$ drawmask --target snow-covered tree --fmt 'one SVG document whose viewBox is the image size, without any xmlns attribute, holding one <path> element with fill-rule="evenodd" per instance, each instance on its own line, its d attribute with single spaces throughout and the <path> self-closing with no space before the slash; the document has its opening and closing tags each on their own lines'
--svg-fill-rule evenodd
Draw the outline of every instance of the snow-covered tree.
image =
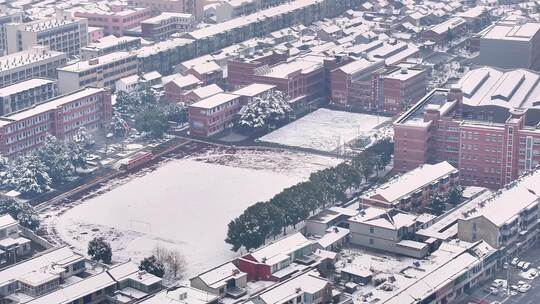
<svg viewBox="0 0 540 304">
<path fill-rule="evenodd" d="M 0 171 L 2 171 L 6 169 L 8 167 L 9 163 L 9 162 L 8 158 L 1 155 L 0 156 Z"/>
<path fill-rule="evenodd" d="M 33 154 L 20 157 L 11 165 L 10 165 L 6 173 L 4 180 L 5 185 L 13 188 L 17 191 L 23 194 L 30 195 L 40 194 L 50 190 L 51 180 L 47 172 L 47 167 L 42 162 L 40 158 Z"/>
<path fill-rule="evenodd" d="M 116 113 L 115 113 L 112 118 L 111 124 L 111 128 L 115 137 L 120 138 L 124 138 L 127 133 L 129 129 L 129 125 L 128 124 L 121 116 Z"/>
<path fill-rule="evenodd" d="M 158 277 L 163 278 L 163 277 L 165 273 L 165 268 L 164 263 L 156 259 L 157 258 L 153 255 L 145 258 L 140 262 L 139 269 L 143 270 Z"/>
<path fill-rule="evenodd" d="M 26 204 L 28 206 L 22 209 L 20 213 L 18 214 L 17 219 L 20 225 L 21 225 L 32 230 L 36 230 L 40 225 L 40 220 L 38 212 L 33 208 L 30 205 Z"/>
<path fill-rule="evenodd" d="M 87 163 L 88 151 L 84 146 L 83 142 L 79 142 L 73 141 L 67 144 L 67 150 L 70 161 L 75 171 L 79 168 L 86 168 Z"/>
<path fill-rule="evenodd" d="M 141 104 L 139 99 L 133 94 L 127 93 L 123 91 L 120 91 L 116 96 L 116 102 L 114 106 L 115 113 L 127 114 L 136 111 L 136 109 L 140 107 Z"/>
<path fill-rule="evenodd" d="M 41 149 L 38 150 L 37 154 L 40 159 L 47 169 L 47 172 L 54 184 L 64 182 L 68 176 L 72 173 L 72 168 L 68 152 L 66 146 L 54 136 L 50 135 L 47 135 L 44 144 Z"/>
<path fill-rule="evenodd" d="M 255 99 L 254 101 L 243 108 L 238 124 L 240 126 L 255 129 L 260 128 L 268 124 L 275 123 L 285 118 L 286 114 L 292 110 L 287 101 L 287 98 L 283 92 L 279 91 L 275 91 Z"/>
<path fill-rule="evenodd" d="M 93 239 L 88 243 L 88 248 L 87 252 L 91 259 L 95 261 L 102 261 L 107 264 L 110 264 L 112 260 L 112 250 L 110 244 L 101 237 L 97 237 Z"/>
<path fill-rule="evenodd" d="M 90 144 L 90 143 L 92 140 L 92 135 L 89 133 L 88 132 L 85 127 L 80 127 L 76 132 L 73 138 L 73 142 L 77 143 L 85 147 Z"/>
</svg>

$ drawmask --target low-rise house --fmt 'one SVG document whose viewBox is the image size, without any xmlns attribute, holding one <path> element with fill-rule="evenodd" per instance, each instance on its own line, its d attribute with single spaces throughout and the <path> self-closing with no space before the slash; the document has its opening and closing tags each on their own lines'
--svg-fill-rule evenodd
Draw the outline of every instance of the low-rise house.
<svg viewBox="0 0 540 304">
<path fill-rule="evenodd" d="M 185 286 L 178 286 L 162 291 L 151 296 L 137 303 L 140 304 L 188 304 L 219 304 L 219 296 L 193 288 Z"/>
<path fill-rule="evenodd" d="M 307 235 L 322 236 L 326 234 L 327 230 L 334 226 L 344 227 L 348 227 L 347 220 L 352 217 L 358 214 L 358 211 L 353 209 L 338 207 L 334 206 L 324 210 L 312 216 L 306 220 L 306 226 L 305 230 Z"/>
<path fill-rule="evenodd" d="M 191 74 L 185 76 L 177 74 L 169 76 L 163 78 L 164 90 L 164 97 L 167 101 L 172 102 L 180 102 L 182 94 L 186 92 L 194 89 L 201 85 L 202 85 L 202 81 L 195 76 Z"/>
<path fill-rule="evenodd" d="M 238 268 L 242 271 L 248 274 L 248 280 L 256 280 L 279 281 L 279 277 L 276 277 L 276 273 L 289 267 L 291 271 L 288 275 L 297 271 L 294 268 L 293 262 L 308 263 L 313 261 L 312 248 L 312 242 L 303 236 L 301 233 L 297 232 L 273 243 L 267 245 L 243 256 L 237 260 Z"/>
<path fill-rule="evenodd" d="M 330 227 L 323 236 L 315 241 L 313 245 L 314 249 L 317 249 L 329 251 L 338 251 L 348 242 L 350 233 L 349 234 L 349 229 L 337 227 Z"/>
<path fill-rule="evenodd" d="M 277 89 L 275 85 L 264 84 L 258 83 L 254 83 L 234 91 L 231 93 L 233 94 L 241 96 L 240 100 L 242 105 L 246 105 L 253 102 L 256 98 L 260 98 L 266 95 L 271 93 Z"/>
<path fill-rule="evenodd" d="M 317 304 L 330 303 L 332 296 L 332 287 L 329 281 L 320 277 L 316 271 L 312 271 L 281 283 L 276 286 L 271 288 L 252 299 L 253 304 L 287 304 L 294 303 Z"/>
<path fill-rule="evenodd" d="M 247 284 L 247 274 L 239 270 L 232 262 L 228 262 L 198 275 L 190 279 L 190 286 L 209 293 L 218 295 L 220 297 L 229 296 L 236 299 L 246 294 L 247 292 L 246 288 Z"/>
<path fill-rule="evenodd" d="M 373 207 L 361 210 L 358 215 L 349 219 L 350 241 L 353 244 L 371 248 L 418 258 L 422 258 L 428 254 L 429 248 L 428 244 L 411 240 L 419 227 L 416 215 L 408 214 L 395 209 L 384 209 Z"/>
</svg>

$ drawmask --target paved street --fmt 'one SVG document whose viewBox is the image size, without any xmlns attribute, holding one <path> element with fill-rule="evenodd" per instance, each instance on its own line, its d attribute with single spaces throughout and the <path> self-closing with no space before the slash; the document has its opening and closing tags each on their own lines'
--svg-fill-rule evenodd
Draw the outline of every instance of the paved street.
<svg viewBox="0 0 540 304">
<path fill-rule="evenodd" d="M 491 280 L 484 285 L 478 287 L 471 296 L 464 303 L 472 299 L 479 300 L 484 300 L 488 303 L 492 303 L 498 301 L 501 303 L 514 304 L 536 304 L 540 303 L 540 279 L 538 276 L 534 279 L 527 279 L 520 275 L 524 273 L 515 266 L 509 266 L 508 270 L 501 270 L 494 275 L 493 279 L 508 279 L 510 285 L 517 285 L 517 281 L 524 281 L 532 286 L 528 292 L 524 293 L 513 291 L 508 296 L 506 289 L 501 289 L 496 295 L 486 293 L 485 289 L 491 284 L 493 280 Z M 540 246 L 538 243 L 537 245 L 518 257 L 520 260 L 524 260 L 530 262 L 532 267 L 536 268 L 540 267 Z"/>
</svg>

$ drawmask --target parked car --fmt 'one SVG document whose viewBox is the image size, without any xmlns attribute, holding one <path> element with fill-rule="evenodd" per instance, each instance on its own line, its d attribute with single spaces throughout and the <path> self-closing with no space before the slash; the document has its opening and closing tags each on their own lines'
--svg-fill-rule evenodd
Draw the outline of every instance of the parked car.
<svg viewBox="0 0 540 304">
<path fill-rule="evenodd" d="M 516 266 L 519 262 L 519 260 L 517 257 L 513 259 L 512 260 L 510 264 L 513 266 Z"/>
<path fill-rule="evenodd" d="M 507 286 L 507 281 L 502 279 L 496 279 L 492 282 L 491 287 L 498 288 L 503 288 Z"/>
<path fill-rule="evenodd" d="M 528 291 L 531 287 L 532 286 L 528 284 L 524 284 L 520 286 L 518 290 L 520 292 L 524 293 Z"/>
<path fill-rule="evenodd" d="M 520 286 L 516 285 L 512 285 L 509 287 L 513 290 L 518 290 Z"/>
<path fill-rule="evenodd" d="M 518 268 L 522 268 L 523 266 L 526 262 L 524 261 L 520 261 L 517 265 Z"/>
<path fill-rule="evenodd" d="M 517 285 L 518 283 L 518 287 L 519 286 L 526 284 L 526 282 L 524 281 L 520 281 L 522 280 L 518 281 Z"/>
<path fill-rule="evenodd" d="M 529 276 L 531 279 L 535 278 L 538 274 L 538 270 L 536 268 L 532 268 L 529 272 Z"/>
<path fill-rule="evenodd" d="M 523 271 L 526 271 L 530 268 L 531 264 L 530 262 L 525 262 L 521 268 Z"/>
</svg>

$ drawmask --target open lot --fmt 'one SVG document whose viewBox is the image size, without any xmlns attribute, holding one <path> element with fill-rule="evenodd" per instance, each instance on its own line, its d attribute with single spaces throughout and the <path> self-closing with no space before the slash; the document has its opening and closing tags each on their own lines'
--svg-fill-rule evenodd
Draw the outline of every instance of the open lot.
<svg viewBox="0 0 540 304">
<path fill-rule="evenodd" d="M 225 261 L 235 256 L 224 241 L 229 221 L 242 213 L 245 208 L 256 202 L 266 200 L 283 189 L 307 178 L 311 172 L 337 164 L 337 159 L 287 152 L 256 151 L 250 152 L 244 151 L 233 154 L 218 151 L 206 153 L 190 159 L 172 160 L 153 171 L 101 190 L 98 195 L 90 199 L 55 208 L 44 214 L 46 225 L 52 226 L 62 241 L 85 253 L 88 241 L 96 236 L 102 236 L 110 242 L 117 261 L 130 258 L 136 261 L 148 255 L 156 245 L 178 249 L 185 257 L 187 264 L 187 275 L 191 275 L 209 267 Z"/>
<path fill-rule="evenodd" d="M 365 138 L 370 137 L 379 132 L 377 128 L 386 123 L 389 122 L 390 118 L 381 116 L 355 113 L 325 109 L 323 108 L 307 115 L 291 123 L 260 138 L 261 141 L 275 143 L 282 145 L 295 147 L 306 148 L 327 152 L 335 151 L 345 144 L 357 138 Z"/>
</svg>

